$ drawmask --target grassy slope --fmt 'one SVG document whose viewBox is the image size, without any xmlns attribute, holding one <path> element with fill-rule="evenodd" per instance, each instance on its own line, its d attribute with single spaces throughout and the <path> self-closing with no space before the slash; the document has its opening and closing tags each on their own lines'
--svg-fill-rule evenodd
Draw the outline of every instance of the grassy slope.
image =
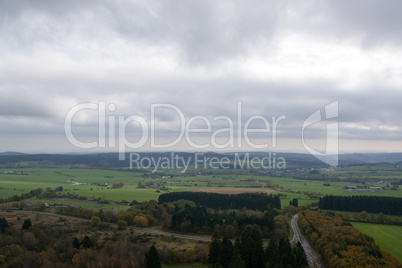
<svg viewBox="0 0 402 268">
<path fill-rule="evenodd" d="M 353 222 L 352 225 L 360 231 L 374 238 L 375 242 L 380 246 L 380 248 L 387 252 L 396 258 L 402 263 L 402 226 L 385 225 L 381 224 L 361 223 Z"/>
</svg>

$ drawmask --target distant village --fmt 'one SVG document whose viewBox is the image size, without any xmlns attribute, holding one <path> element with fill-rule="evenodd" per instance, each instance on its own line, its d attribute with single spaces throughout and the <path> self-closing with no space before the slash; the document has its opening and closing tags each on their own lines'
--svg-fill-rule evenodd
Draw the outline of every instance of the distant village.
<svg viewBox="0 0 402 268">
<path fill-rule="evenodd" d="M 118 183 L 99 183 L 95 182 L 91 183 L 83 183 L 77 182 L 73 180 L 69 180 L 66 182 L 72 183 L 74 185 L 89 185 L 103 187 L 107 187 L 108 189 L 113 188 L 120 188 L 124 186 L 124 184 L 120 182 Z"/>
<path fill-rule="evenodd" d="M 390 186 L 392 185 L 388 182 L 382 181 L 377 182 L 381 184 L 386 184 L 386 186 L 380 187 L 373 187 L 355 186 L 346 186 L 340 189 L 344 189 L 348 192 L 375 192 L 383 190 L 396 190 L 397 188 L 397 186 L 396 185 Z"/>
<path fill-rule="evenodd" d="M 3 174 L 18 175 L 29 175 L 29 174 L 23 171 L 10 171 L 8 172 L 3 172 Z"/>
</svg>

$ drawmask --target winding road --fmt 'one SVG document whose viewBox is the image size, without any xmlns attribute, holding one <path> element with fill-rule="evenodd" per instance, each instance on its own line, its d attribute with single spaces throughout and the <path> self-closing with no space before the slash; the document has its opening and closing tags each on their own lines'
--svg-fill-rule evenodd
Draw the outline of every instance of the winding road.
<svg viewBox="0 0 402 268">
<path fill-rule="evenodd" d="M 308 262 L 310 267 L 324 267 L 323 265 L 315 253 L 301 233 L 299 229 L 297 224 L 298 214 L 297 214 L 292 218 L 291 222 L 291 226 L 293 230 L 294 234 L 293 240 L 292 238 L 291 243 L 292 244 L 296 244 L 298 240 L 299 241 L 301 242 L 302 246 L 303 247 L 307 257 Z"/>
<path fill-rule="evenodd" d="M 294 234 L 293 238 L 290 242 L 292 245 L 297 243 L 297 241 L 300 241 L 306 253 L 308 261 L 310 267 L 324 267 L 319 259 L 315 253 L 301 233 L 298 227 L 297 223 L 298 213 L 291 219 L 291 226 L 293 230 Z M 183 235 L 175 233 L 161 231 L 132 227 L 130 227 L 134 230 L 146 233 L 168 236 L 185 239 L 209 242 L 212 240 L 207 238 L 192 236 Z M 35 213 L 52 216 L 60 217 L 79 221 L 86 222 L 90 222 L 90 220 L 76 217 L 46 212 L 28 211 L 23 211 L 29 213 Z M 102 223 L 117 228 L 117 224 L 104 222 Z M 264 246 L 267 246 L 267 243 L 264 243 Z"/>
</svg>

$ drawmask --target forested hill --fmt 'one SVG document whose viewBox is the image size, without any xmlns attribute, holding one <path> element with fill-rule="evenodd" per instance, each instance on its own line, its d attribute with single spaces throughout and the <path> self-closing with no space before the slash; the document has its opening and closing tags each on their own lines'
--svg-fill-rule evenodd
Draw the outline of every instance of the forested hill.
<svg viewBox="0 0 402 268">
<path fill-rule="evenodd" d="M 119 153 L 74 154 L 26 154 L 15 152 L 4 152 L 0 154 L 0 167 L 15 167 L 18 163 L 18 167 L 47 167 L 67 165 L 73 166 L 77 165 L 98 168 L 111 168 L 130 167 L 130 153 L 125 153 L 125 161 L 119 160 Z M 250 152 L 230 153 L 204 152 L 206 153 L 199 153 L 199 157 L 211 158 L 215 157 L 219 159 L 227 158 L 232 161 L 237 158 L 244 161 L 246 153 L 250 159 L 255 157 L 260 159 L 272 157 L 277 160 L 281 158 L 285 159 L 287 166 L 304 167 L 327 167 L 328 165 L 309 154 L 289 153 Z M 350 165 L 372 163 L 402 163 L 402 153 L 376 153 L 374 154 L 343 154 L 339 155 L 339 165 Z M 164 157 L 171 158 L 172 152 L 135 152 L 142 158 L 152 158 L 156 159 Z M 190 165 L 194 165 L 195 157 L 195 153 L 185 152 L 174 152 L 174 155 L 189 161 Z"/>
<path fill-rule="evenodd" d="M 125 153 L 125 160 L 119 160 L 119 153 L 76 154 L 31 154 L 9 153 L 0 153 L 0 165 L 3 167 L 14 167 L 17 163 L 21 166 L 26 167 L 43 167 L 67 165 L 82 165 L 97 168 L 109 168 L 130 167 L 130 153 Z M 209 152 L 201 153 L 196 154 L 200 159 L 207 158 L 228 159 L 232 162 L 236 160 L 241 161 L 254 158 L 262 159 L 273 158 L 277 160 L 281 157 L 285 159 L 287 165 L 303 167 L 326 167 L 327 165 L 309 154 L 275 153 L 262 152 L 238 153 L 221 153 Z M 185 162 L 193 166 L 196 160 L 195 153 L 183 152 L 134 152 L 142 158 L 147 158 L 160 159 L 164 158 L 171 159 L 173 155 L 185 159 Z"/>
</svg>

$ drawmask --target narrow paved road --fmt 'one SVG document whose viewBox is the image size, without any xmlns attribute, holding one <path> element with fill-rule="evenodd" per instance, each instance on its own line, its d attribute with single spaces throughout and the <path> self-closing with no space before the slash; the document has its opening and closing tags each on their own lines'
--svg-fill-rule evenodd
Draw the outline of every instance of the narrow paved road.
<svg viewBox="0 0 402 268">
<path fill-rule="evenodd" d="M 291 244 L 296 244 L 298 240 L 299 241 L 301 242 L 303 248 L 304 248 L 308 261 L 310 267 L 324 267 L 323 265 L 315 253 L 301 233 L 299 229 L 297 224 L 298 214 L 297 214 L 292 218 L 291 222 L 291 226 L 293 230 L 294 234 L 294 236 L 292 240 L 291 239 Z"/>
</svg>

